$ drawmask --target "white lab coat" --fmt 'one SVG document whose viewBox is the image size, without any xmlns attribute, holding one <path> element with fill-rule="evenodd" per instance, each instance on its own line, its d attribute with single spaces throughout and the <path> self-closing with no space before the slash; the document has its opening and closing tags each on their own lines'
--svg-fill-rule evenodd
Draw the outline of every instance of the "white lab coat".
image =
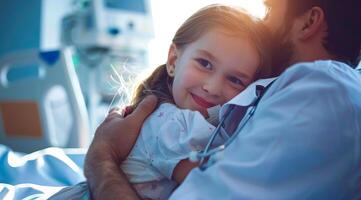
<svg viewBox="0 0 361 200">
<path fill-rule="evenodd" d="M 269 200 L 296 199 L 361 199 L 361 76 L 354 70 L 342 63 L 334 61 L 317 61 L 310 63 L 302 63 L 292 66 L 277 79 L 269 89 L 260 102 L 254 115 L 240 132 L 237 137 L 223 152 L 221 159 L 204 171 L 195 168 L 172 195 L 170 199 L 265 199 Z"/>
</svg>

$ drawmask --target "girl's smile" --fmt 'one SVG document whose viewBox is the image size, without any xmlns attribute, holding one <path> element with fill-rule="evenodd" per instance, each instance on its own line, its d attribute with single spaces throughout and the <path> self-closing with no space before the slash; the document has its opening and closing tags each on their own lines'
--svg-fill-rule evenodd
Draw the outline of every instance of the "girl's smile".
<svg viewBox="0 0 361 200">
<path fill-rule="evenodd" d="M 211 107 L 218 105 L 210 102 L 209 102 L 203 98 L 199 96 L 192 93 L 190 93 L 195 103 L 199 105 L 201 107 L 205 109 L 207 109 Z"/>
</svg>

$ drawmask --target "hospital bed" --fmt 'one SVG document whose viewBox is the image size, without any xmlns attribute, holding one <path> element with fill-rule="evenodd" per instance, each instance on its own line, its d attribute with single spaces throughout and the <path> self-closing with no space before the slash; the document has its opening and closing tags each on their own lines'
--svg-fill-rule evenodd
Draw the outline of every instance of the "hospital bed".
<svg viewBox="0 0 361 200">
<path fill-rule="evenodd" d="M 0 143 L 8 146 L 17 151 L 24 152 L 30 152 L 52 146 L 63 147 L 86 147 L 88 142 L 89 128 L 86 108 L 77 77 L 74 64 L 72 51 L 71 47 L 53 51 L 25 50 L 7 54 L 0 58 Z"/>
<path fill-rule="evenodd" d="M 72 56 L 72 49 L 66 48 L 53 51 L 26 50 L 8 54 L 0 58 L 0 199 L 45 199 L 66 186 L 73 185 L 85 179 L 82 172 L 84 158 L 88 141 L 89 129 L 87 111 L 78 81 Z"/>
</svg>

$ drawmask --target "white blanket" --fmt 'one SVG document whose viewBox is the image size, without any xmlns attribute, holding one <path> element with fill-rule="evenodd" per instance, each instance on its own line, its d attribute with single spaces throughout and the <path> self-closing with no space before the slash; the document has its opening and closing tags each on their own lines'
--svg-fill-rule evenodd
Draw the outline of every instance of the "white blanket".
<svg viewBox="0 0 361 200">
<path fill-rule="evenodd" d="M 85 180 L 83 173 L 83 165 L 86 149 L 71 149 L 49 148 L 32 153 L 27 155 L 11 151 L 9 148 L 0 144 L 0 199 L 46 199 L 66 186 L 74 185 Z"/>
</svg>

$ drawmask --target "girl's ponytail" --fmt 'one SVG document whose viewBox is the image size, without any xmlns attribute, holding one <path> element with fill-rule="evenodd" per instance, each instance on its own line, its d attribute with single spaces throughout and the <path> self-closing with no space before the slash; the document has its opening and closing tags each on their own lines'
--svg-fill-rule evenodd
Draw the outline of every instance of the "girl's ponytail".
<svg viewBox="0 0 361 200">
<path fill-rule="evenodd" d="M 170 103 L 174 103 L 174 101 L 172 95 L 172 86 L 173 78 L 168 75 L 166 67 L 166 63 L 156 68 L 150 76 L 146 79 L 135 89 L 133 97 L 131 103 L 134 109 L 147 95 L 151 94 L 156 95 L 158 98 L 158 104 L 166 102 Z"/>
</svg>

